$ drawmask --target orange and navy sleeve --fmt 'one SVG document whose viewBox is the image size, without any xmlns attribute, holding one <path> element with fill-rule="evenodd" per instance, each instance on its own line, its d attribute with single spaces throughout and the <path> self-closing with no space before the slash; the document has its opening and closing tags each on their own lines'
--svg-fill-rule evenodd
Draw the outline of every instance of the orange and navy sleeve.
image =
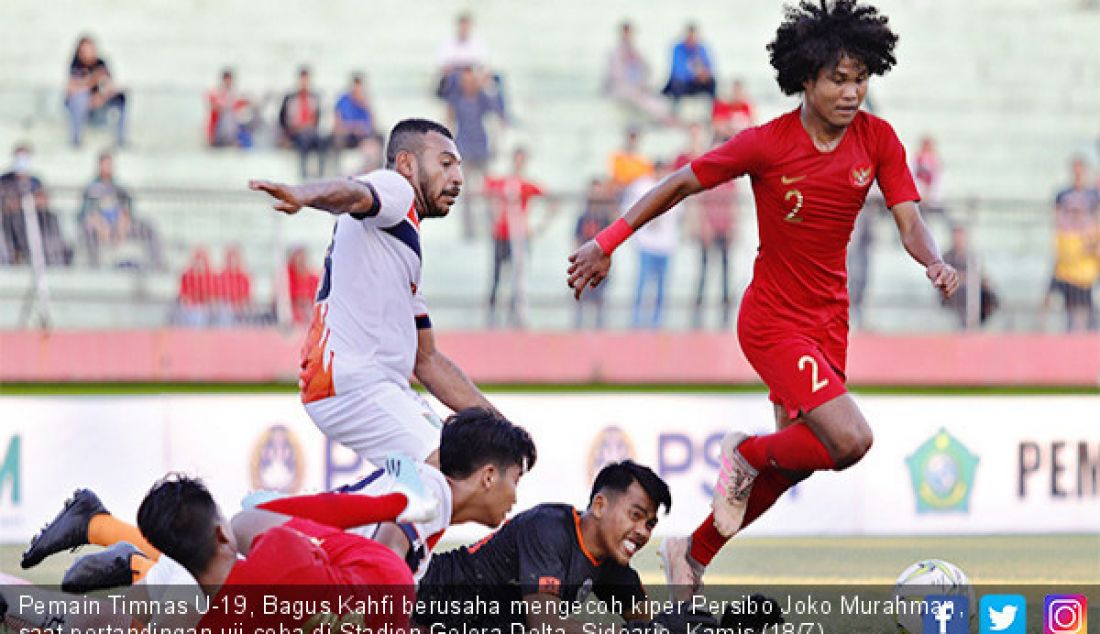
<svg viewBox="0 0 1100 634">
<path fill-rule="evenodd" d="M 517 533 L 517 550 L 519 581 L 521 596 L 540 593 L 561 596 L 561 587 L 566 581 L 566 561 L 569 555 L 576 547 L 572 540 L 572 535 L 556 521 L 528 522 L 529 529 Z"/>
<path fill-rule="evenodd" d="M 415 194 L 412 187 L 405 178 L 394 170 L 381 169 L 353 178 L 370 190 L 373 200 L 371 209 L 361 214 L 352 214 L 356 219 L 365 224 L 376 227 L 392 227 L 405 219 L 414 202 Z"/>
<path fill-rule="evenodd" d="M 871 132 L 875 137 L 877 149 L 877 180 L 884 197 L 887 208 L 891 208 L 900 203 L 920 200 L 920 196 L 906 160 L 906 152 L 891 125 L 884 120 L 876 119 L 871 127 Z"/>
<path fill-rule="evenodd" d="M 696 177 L 706 190 L 745 174 L 755 172 L 762 161 L 762 142 L 763 132 L 761 128 L 755 127 L 745 130 L 699 157 L 690 162 L 690 166 Z"/>
</svg>

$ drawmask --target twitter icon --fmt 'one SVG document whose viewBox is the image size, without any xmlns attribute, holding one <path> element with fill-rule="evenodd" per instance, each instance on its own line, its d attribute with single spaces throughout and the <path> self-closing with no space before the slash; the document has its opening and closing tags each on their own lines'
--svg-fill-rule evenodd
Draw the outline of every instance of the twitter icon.
<svg viewBox="0 0 1100 634">
<path fill-rule="evenodd" d="M 980 615 L 980 633 L 1017 634 L 1026 634 L 1026 600 L 1022 595 L 1007 594 L 1003 595 L 986 595 L 982 596 L 979 609 Z"/>
</svg>

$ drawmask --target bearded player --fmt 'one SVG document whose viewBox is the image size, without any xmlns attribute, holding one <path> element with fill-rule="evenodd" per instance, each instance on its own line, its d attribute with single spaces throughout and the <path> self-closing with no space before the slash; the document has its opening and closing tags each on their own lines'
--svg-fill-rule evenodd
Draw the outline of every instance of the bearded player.
<svg viewBox="0 0 1100 634">
<path fill-rule="evenodd" d="M 755 198 L 760 241 L 752 280 L 741 303 L 737 329 L 742 352 L 769 388 L 777 425 L 776 433 L 752 436 L 732 431 L 722 442 L 719 474 L 710 514 L 690 536 L 665 540 L 660 551 L 670 584 L 698 590 L 705 567 L 732 536 L 758 518 L 789 488 L 818 470 L 843 470 L 860 461 L 872 444 L 872 430 L 845 386 L 849 302 L 846 284 L 846 246 L 869 189 L 877 181 L 898 228 L 902 244 L 946 299 L 959 288 L 958 272 L 945 263 L 917 208 L 919 197 L 906 163 L 904 149 L 889 123 L 861 110 L 871 75 L 884 75 L 896 62 L 893 51 L 897 38 L 876 8 L 849 0 L 821 1 L 790 6 L 768 50 L 780 89 L 787 95 L 802 94 L 801 106 L 763 125 L 746 130 L 662 180 L 613 224 L 570 256 L 569 283 L 578 299 L 585 288 L 597 286 L 607 275 L 614 249 L 640 227 L 688 197 L 748 173 Z"/>
<path fill-rule="evenodd" d="M 426 218 L 445 217 L 462 189 L 461 158 L 448 128 L 425 119 L 405 119 L 392 128 L 386 151 L 386 167 L 355 178 L 289 185 L 265 181 L 250 181 L 250 187 L 274 197 L 274 209 L 291 215 L 310 206 L 337 216 L 306 342 L 302 349 L 299 382 L 304 408 L 321 431 L 375 465 L 390 468 L 395 457 L 425 462 L 438 448 L 441 420 L 410 386 L 409 377 L 414 375 L 436 398 L 454 411 L 475 407 L 496 410 L 461 369 L 437 348 L 421 285 L 420 222 Z M 420 500 L 410 498 L 410 507 L 420 507 Z M 410 475 L 414 470 L 410 464 L 403 470 Z"/>
</svg>

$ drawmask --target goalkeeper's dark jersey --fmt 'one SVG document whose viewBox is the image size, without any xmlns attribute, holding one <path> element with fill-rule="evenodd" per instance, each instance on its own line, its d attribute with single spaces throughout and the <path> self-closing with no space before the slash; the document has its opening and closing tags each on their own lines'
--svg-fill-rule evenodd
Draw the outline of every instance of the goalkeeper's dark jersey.
<svg viewBox="0 0 1100 634">
<path fill-rule="evenodd" d="M 435 555 L 418 588 L 419 609 L 413 618 L 423 624 L 441 623 L 449 625 L 462 623 L 495 626 L 526 622 L 526 616 L 517 608 L 525 596 L 540 593 L 558 596 L 564 602 L 583 603 L 592 594 L 609 604 L 629 613 L 635 602 L 644 600 L 645 595 L 637 572 L 612 560 L 596 561 L 587 550 L 580 532 L 580 515 L 572 506 L 561 504 L 542 504 L 517 515 L 498 530 L 474 545 Z M 500 615 L 483 614 L 493 609 L 486 602 L 496 605 Z"/>
</svg>

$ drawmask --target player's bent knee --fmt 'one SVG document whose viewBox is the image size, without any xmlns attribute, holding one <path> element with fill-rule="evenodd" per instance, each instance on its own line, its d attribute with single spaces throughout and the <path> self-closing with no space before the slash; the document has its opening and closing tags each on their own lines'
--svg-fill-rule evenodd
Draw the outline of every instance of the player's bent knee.
<svg viewBox="0 0 1100 634">
<path fill-rule="evenodd" d="M 854 426 L 845 436 L 837 448 L 838 452 L 834 469 L 838 471 L 846 469 L 859 462 L 870 449 L 873 443 L 873 433 L 870 427 L 861 420 L 858 425 Z"/>
</svg>

